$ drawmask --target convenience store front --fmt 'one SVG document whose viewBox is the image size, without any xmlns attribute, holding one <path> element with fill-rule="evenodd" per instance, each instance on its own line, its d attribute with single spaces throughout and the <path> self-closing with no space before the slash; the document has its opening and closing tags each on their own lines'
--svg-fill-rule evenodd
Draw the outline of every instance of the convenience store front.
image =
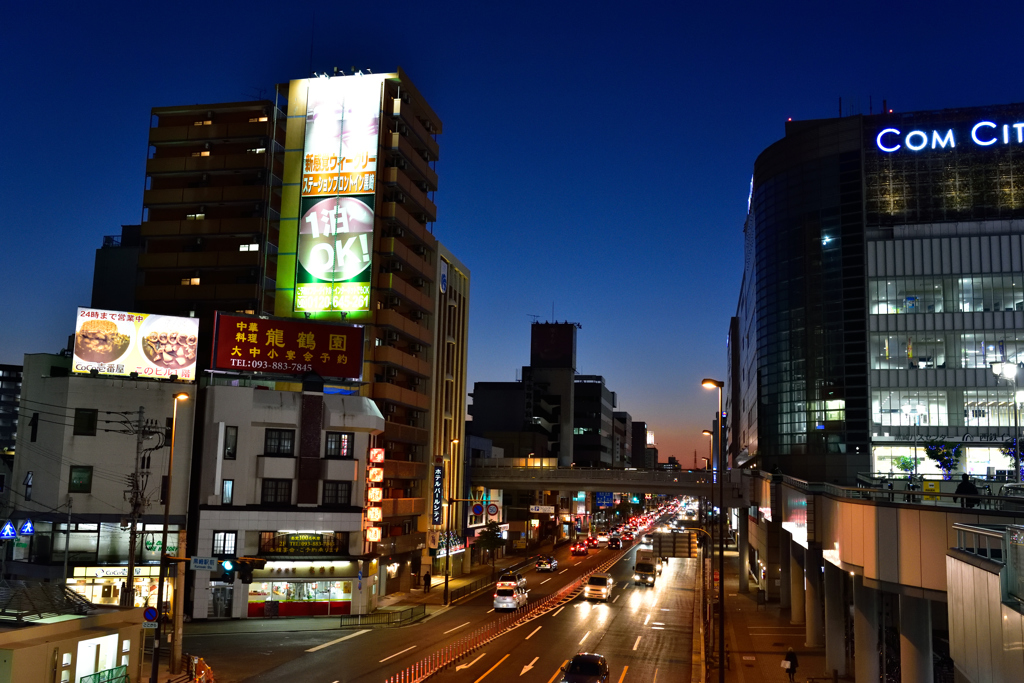
<svg viewBox="0 0 1024 683">
<path fill-rule="evenodd" d="M 74 568 L 73 575 L 68 581 L 68 587 L 96 605 L 119 605 L 121 592 L 127 580 L 128 566 L 80 566 Z M 159 575 L 159 564 L 149 566 L 136 566 L 134 583 L 135 591 L 135 607 L 155 606 Z M 173 597 L 173 581 L 164 581 L 165 602 Z"/>
</svg>

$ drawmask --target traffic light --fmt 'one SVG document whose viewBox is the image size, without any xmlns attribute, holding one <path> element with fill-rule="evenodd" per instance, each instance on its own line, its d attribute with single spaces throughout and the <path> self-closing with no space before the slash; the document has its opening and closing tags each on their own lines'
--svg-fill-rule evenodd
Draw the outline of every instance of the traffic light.
<svg viewBox="0 0 1024 683">
<path fill-rule="evenodd" d="M 222 574 L 219 580 L 223 582 L 230 583 L 234 582 L 237 565 L 234 560 L 226 559 L 221 561 Z"/>
<path fill-rule="evenodd" d="M 246 584 L 250 584 L 253 580 L 253 571 L 263 569 L 266 564 L 267 560 L 260 558 L 243 557 L 238 559 L 237 570 L 241 583 Z"/>
</svg>

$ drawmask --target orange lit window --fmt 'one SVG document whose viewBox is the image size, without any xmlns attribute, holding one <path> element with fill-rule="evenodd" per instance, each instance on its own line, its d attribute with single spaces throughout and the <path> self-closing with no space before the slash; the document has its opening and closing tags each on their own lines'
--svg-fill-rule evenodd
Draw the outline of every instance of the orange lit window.
<svg viewBox="0 0 1024 683">
<path fill-rule="evenodd" d="M 195 286 L 200 285 L 200 278 L 197 277 L 193 278 L 183 278 L 181 281 L 181 285 L 188 286 Z"/>
<path fill-rule="evenodd" d="M 194 152 L 192 153 L 192 157 L 209 157 L 211 152 L 207 151 L 202 151 L 200 152 Z"/>
</svg>

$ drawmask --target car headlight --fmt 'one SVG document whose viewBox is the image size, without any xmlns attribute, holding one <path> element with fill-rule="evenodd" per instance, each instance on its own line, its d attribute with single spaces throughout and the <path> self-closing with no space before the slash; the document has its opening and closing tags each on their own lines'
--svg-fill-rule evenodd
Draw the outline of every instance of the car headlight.
<svg viewBox="0 0 1024 683">
<path fill-rule="evenodd" d="M 639 576 L 634 574 L 633 579 L 635 581 L 639 580 Z"/>
</svg>

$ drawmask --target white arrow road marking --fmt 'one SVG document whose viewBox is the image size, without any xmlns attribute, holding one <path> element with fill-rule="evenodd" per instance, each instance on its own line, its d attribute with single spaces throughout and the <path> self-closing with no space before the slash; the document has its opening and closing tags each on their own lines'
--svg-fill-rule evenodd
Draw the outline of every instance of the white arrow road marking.
<svg viewBox="0 0 1024 683">
<path fill-rule="evenodd" d="M 532 669 L 534 664 L 538 661 L 539 657 L 535 657 L 528 665 L 524 666 L 521 672 L 520 676 L 524 675 L 528 671 Z"/>
<path fill-rule="evenodd" d="M 533 635 L 543 627 L 539 626 L 525 638 L 525 640 L 529 640 L 532 636 Z"/>
<path fill-rule="evenodd" d="M 583 637 L 579 642 L 579 644 L 582 644 L 587 638 L 590 635 L 591 631 L 587 631 L 585 635 Z"/>
<path fill-rule="evenodd" d="M 466 669 L 472 666 L 487 654 L 482 652 L 479 656 L 472 661 L 466 664 L 459 665 L 456 667 L 456 671 Z"/>
<path fill-rule="evenodd" d="M 351 634 L 328 642 L 306 650 L 306 652 L 314 652 L 338 643 L 355 637 L 370 631 L 370 629 L 366 629 L 364 630 L 357 631 Z"/>
<path fill-rule="evenodd" d="M 379 664 L 385 662 L 389 660 L 413 649 L 418 646 L 414 645 L 381 660 L 379 660 Z"/>
<path fill-rule="evenodd" d="M 449 630 L 444 632 L 445 636 L 446 635 L 463 627 L 470 624 L 472 622 L 465 622 L 464 624 L 460 625 Z"/>
<path fill-rule="evenodd" d="M 638 646 L 641 639 L 641 636 L 637 636 L 636 640 L 632 649 L 635 651 L 638 649 Z"/>
</svg>

